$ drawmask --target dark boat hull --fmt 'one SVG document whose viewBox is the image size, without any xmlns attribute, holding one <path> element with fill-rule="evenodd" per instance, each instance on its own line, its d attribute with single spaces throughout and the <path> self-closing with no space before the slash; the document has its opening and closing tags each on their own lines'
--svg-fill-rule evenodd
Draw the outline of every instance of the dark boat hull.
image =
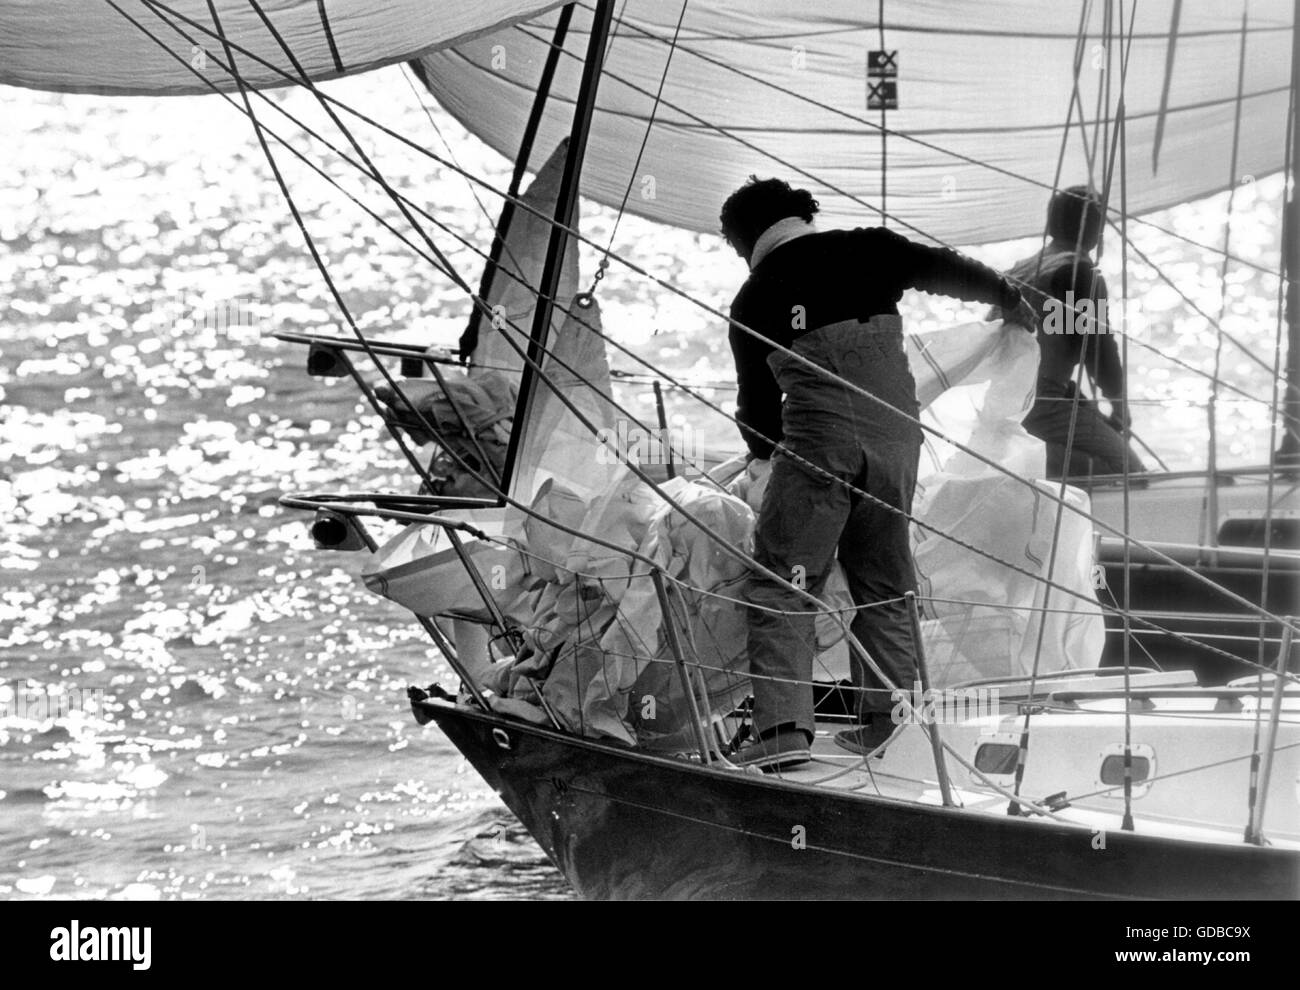
<svg viewBox="0 0 1300 990">
<path fill-rule="evenodd" d="M 1300 895 L 1300 854 L 1277 849 L 1167 841 L 1120 831 L 1099 836 L 1085 829 L 1012 817 L 983 817 L 946 809 L 793 784 L 616 747 L 461 708 L 425 704 L 426 711 L 518 817 L 581 896 L 598 899 L 655 898 L 918 899 L 1205 898 L 1293 899 Z"/>
</svg>

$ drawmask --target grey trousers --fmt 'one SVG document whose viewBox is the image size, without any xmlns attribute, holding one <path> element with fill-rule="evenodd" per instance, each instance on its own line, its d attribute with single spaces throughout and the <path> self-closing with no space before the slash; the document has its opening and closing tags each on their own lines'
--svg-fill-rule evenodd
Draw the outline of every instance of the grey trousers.
<svg viewBox="0 0 1300 990">
<path fill-rule="evenodd" d="M 1124 457 L 1127 448 L 1129 472 L 1141 472 L 1147 469 L 1131 447 L 1127 447 L 1122 436 L 1102 415 L 1095 402 L 1079 395 L 1070 457 L 1067 464 L 1066 445 L 1070 437 L 1071 412 L 1077 390 L 1073 382 L 1062 384 L 1041 379 L 1038 384 L 1036 402 L 1023 422 L 1026 431 L 1045 442 L 1047 455 L 1046 472 L 1049 479 L 1084 478 L 1094 474 L 1121 474 L 1124 470 Z"/>
<path fill-rule="evenodd" d="M 754 556 L 761 565 L 815 595 L 820 593 L 838 554 L 854 604 L 872 606 L 857 610 L 850 629 L 893 684 L 910 690 L 914 677 L 914 649 L 907 610 L 900 596 L 916 587 L 907 517 L 895 510 L 911 513 L 921 438 L 918 425 L 783 355 L 768 359 L 786 396 L 783 407 L 784 451 L 777 451 L 756 527 Z M 759 734 L 788 723 L 813 734 L 812 674 L 815 651 L 814 616 L 816 606 L 776 581 L 755 571 L 746 584 L 745 599 L 756 607 L 749 610 L 748 651 L 754 696 L 754 727 Z M 914 417 L 918 410 L 914 384 L 902 346 L 901 323 L 897 317 L 877 317 L 868 323 L 846 322 L 812 331 L 797 340 L 793 351 Z M 890 691 L 851 650 L 853 678 L 860 715 L 891 711 Z M 866 493 L 867 498 L 850 490 L 848 484 Z"/>
</svg>

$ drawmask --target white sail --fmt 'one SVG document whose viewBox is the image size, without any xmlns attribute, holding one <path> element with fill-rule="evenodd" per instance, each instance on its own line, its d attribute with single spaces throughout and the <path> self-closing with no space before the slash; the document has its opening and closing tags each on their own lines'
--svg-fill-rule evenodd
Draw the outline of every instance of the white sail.
<svg viewBox="0 0 1300 990">
<path fill-rule="evenodd" d="M 618 5 L 583 177 L 583 194 L 609 205 L 627 201 L 631 212 L 680 227 L 712 232 L 722 199 L 751 173 L 784 176 L 814 190 L 831 225 L 872 223 L 882 203 L 898 225 L 949 243 L 970 244 L 1041 232 L 1047 191 L 1053 184 L 1066 120 L 1073 121 L 1060 175 L 1066 185 L 1103 175 L 1105 163 L 1093 140 L 1115 115 L 1124 51 L 1118 22 L 1105 35 L 1105 3 L 1091 3 L 1080 44 L 1079 5 L 1023 0 L 886 3 L 882 27 L 876 5 L 854 0 L 770 0 L 761 4 L 700 0 L 688 4 L 674 51 L 671 45 L 680 5 L 666 0 L 629 0 Z M 1205 195 L 1282 167 L 1294 7 L 1290 0 L 1251 0 L 1238 169 L 1229 175 L 1243 3 L 1138 3 L 1126 79 L 1128 212 L 1138 214 Z M 509 158 L 516 154 L 560 4 L 535 0 L 480 0 L 472 5 L 401 0 L 264 0 L 261 7 L 313 80 L 365 71 L 419 56 L 433 95 L 463 124 Z M 173 0 L 169 3 L 0 0 L 0 84 L 99 94 L 191 94 L 234 88 L 207 0 Z M 297 74 L 276 40 L 247 0 L 215 3 L 223 34 L 245 51 L 235 53 L 239 74 L 253 87 L 285 86 Z M 568 133 L 592 8 L 579 4 L 536 146 L 551 149 Z M 869 50 L 897 52 L 898 110 L 867 109 Z M 1072 111 L 1075 51 L 1081 55 L 1078 104 Z M 653 126 L 636 174 L 631 173 L 652 114 Z"/>
<path fill-rule="evenodd" d="M 1088 181 L 1090 172 L 1083 134 L 1091 146 L 1118 102 L 1123 51 L 1117 23 L 1103 36 L 1104 3 L 1092 3 L 1081 48 L 1080 107 L 1071 110 L 1080 4 L 1024 0 L 886 3 L 882 38 L 876 4 L 855 0 L 689 3 L 656 111 L 655 101 L 681 4 L 668 0 L 628 0 L 618 6 L 583 175 L 583 194 L 616 207 L 628 192 L 627 210 L 675 226 L 716 233 L 720 204 L 750 174 L 782 176 L 815 192 L 829 226 L 875 224 L 883 198 L 896 228 L 961 245 L 1041 233 L 1067 119 L 1072 121 L 1060 176 L 1062 186 Z M 1146 0 L 1138 5 L 1126 79 L 1127 209 L 1137 214 L 1194 199 L 1282 168 L 1294 10 L 1291 0 L 1251 0 L 1237 171 L 1230 174 L 1243 4 Z M 421 59 L 433 95 L 468 128 L 509 158 L 517 150 L 557 14 L 552 13 Z M 578 7 L 563 58 L 536 146 L 549 149 L 568 131 L 591 14 L 589 6 Z M 867 109 L 867 54 L 877 48 L 898 52 L 898 109 L 886 113 L 887 141 L 881 141 L 881 112 Z M 1106 159 L 1095 151 L 1092 174 L 1100 186 Z M 632 171 L 653 110 L 653 124 L 639 167 Z"/>
<path fill-rule="evenodd" d="M 215 0 L 216 20 L 206 0 L 165 0 L 152 4 L 136 0 L 0 0 L 0 84 L 48 90 L 115 95 L 173 95 L 210 93 L 211 83 L 227 91 L 237 88 L 233 77 L 222 67 L 227 61 L 221 40 L 223 34 L 235 47 L 236 68 L 248 86 L 259 88 L 292 84 L 297 70 L 249 0 Z M 315 80 L 353 74 L 393 64 L 559 6 L 554 0 L 475 0 L 474 4 L 409 0 L 260 0 L 260 7 L 309 76 Z"/>
</svg>

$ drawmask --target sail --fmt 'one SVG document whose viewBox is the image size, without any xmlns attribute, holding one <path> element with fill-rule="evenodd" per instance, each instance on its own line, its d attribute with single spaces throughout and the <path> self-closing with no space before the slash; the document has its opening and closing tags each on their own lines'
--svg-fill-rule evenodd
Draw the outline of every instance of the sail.
<svg viewBox="0 0 1300 990">
<path fill-rule="evenodd" d="M 211 15 L 208 0 L 166 0 L 154 4 L 137 0 L 0 0 L 0 84 L 59 91 L 116 95 L 174 95 L 211 93 L 210 83 L 228 91 L 237 87 L 227 70 L 221 35 L 233 42 L 239 75 L 254 89 L 288 84 L 299 77 L 290 59 L 249 0 L 215 0 L 216 19 Z M 405 60 L 559 6 L 554 0 L 477 0 L 473 4 L 404 0 L 260 0 L 260 7 L 309 76 L 317 80 L 358 73 Z"/>
<path fill-rule="evenodd" d="M 1050 4 L 1037 0 L 868 4 L 857 0 L 771 0 L 762 4 L 701 0 L 687 4 L 676 44 L 672 44 L 681 5 L 663 0 L 619 2 L 583 177 L 583 194 L 657 221 L 713 233 L 721 201 L 750 174 L 782 175 L 815 191 L 830 226 L 874 222 L 883 206 L 899 227 L 948 243 L 969 244 L 1038 233 L 1069 120 L 1061 171 L 1063 185 L 1101 178 L 1107 161 L 1101 133 L 1114 122 L 1124 50 L 1118 18 L 1107 26 L 1105 2 Z M 328 79 L 415 58 L 433 95 L 470 130 L 509 158 L 517 151 L 560 3 L 541 0 L 481 0 L 472 4 L 386 0 L 213 0 L 222 31 L 218 33 L 207 0 L 84 2 L 80 0 L 0 0 L 0 84 L 99 94 L 197 94 L 233 88 L 220 35 L 235 43 L 238 72 L 251 87 L 285 86 L 298 74 L 257 11 L 262 10 L 312 79 Z M 1229 175 L 1244 4 L 1147 0 L 1136 7 L 1125 88 L 1128 211 L 1136 215 L 1205 195 L 1282 168 L 1294 13 L 1292 0 L 1254 0 L 1249 4 L 1238 168 Z M 578 4 L 537 144 L 549 149 L 568 133 L 592 5 Z M 868 109 L 872 86 L 897 86 L 897 110 Z M 893 78 L 867 78 L 870 51 L 897 53 L 877 62 Z"/>
<path fill-rule="evenodd" d="M 1105 637 L 1104 618 L 1093 587 L 1094 540 L 1087 492 L 1040 479 L 1031 488 L 1019 479 L 1044 477 L 1045 447 L 1021 425 L 1034 400 L 1040 348 L 1032 336 L 1002 323 L 974 323 L 925 331 L 907 337 L 907 349 L 925 419 L 948 439 L 929 438 L 920 468 L 914 512 L 921 525 L 912 528 L 913 555 L 926 615 L 922 630 L 933 683 L 942 687 L 977 679 L 1094 668 L 1100 663 Z M 1058 495 L 1069 507 L 1057 507 Z"/>
<path fill-rule="evenodd" d="M 514 212 L 506 228 L 501 253 L 485 302 L 490 314 L 479 321 L 473 343 L 467 347 L 472 358 L 471 376 L 492 370 L 507 375 L 517 386 L 525 362 L 520 353 L 526 351 L 537 305 L 550 229 L 550 217 L 554 216 L 569 142 L 564 138 L 556 146 L 520 198 L 525 207 Z M 550 335 L 556 335 L 579 288 L 578 241 L 569 239 L 555 296 L 559 303 L 552 315 Z"/>
<path fill-rule="evenodd" d="M 878 223 L 882 201 L 897 228 L 948 243 L 971 244 L 1040 233 L 1065 136 L 1060 185 L 1102 180 L 1107 157 L 1098 140 L 1116 115 L 1123 53 L 1118 22 L 1104 35 L 1106 3 L 1091 3 L 1080 41 L 1080 3 L 1004 0 L 883 4 L 884 24 L 877 21 L 877 4 L 855 0 L 688 3 L 675 47 L 671 45 L 681 2 L 629 0 L 618 4 L 582 179 L 582 194 L 657 221 L 698 231 L 716 232 L 720 204 L 749 174 L 780 176 L 813 190 L 828 227 Z M 1292 0 L 1254 0 L 1249 4 L 1238 168 L 1230 175 L 1243 4 L 1144 0 L 1137 7 L 1125 88 L 1128 212 L 1138 214 L 1200 197 L 1282 168 L 1294 13 Z M 474 133 L 509 158 L 517 151 L 557 14 L 553 13 L 421 58 L 422 74 L 436 99 Z M 568 131 L 591 14 L 590 5 L 578 5 L 560 66 L 536 144 L 549 149 Z M 868 110 L 868 77 L 869 50 L 897 51 L 897 110 Z M 1074 98 L 1076 49 L 1081 54 L 1077 102 Z M 636 155 L 653 116 L 643 155 Z"/>
<path fill-rule="evenodd" d="M 615 411 L 606 397 L 611 393 L 611 376 L 604 344 L 601 308 L 595 299 L 577 302 L 580 279 L 578 241 L 570 239 L 561 265 L 555 307 L 541 364 L 545 380 L 537 384 L 528 422 L 520 425 L 519 457 L 511 481 L 511 495 L 530 507 L 547 481 L 573 495 L 588 499 L 613 481 L 617 459 L 600 457 L 597 435 L 613 433 Z M 518 387 L 538 300 L 550 229 L 548 218 L 555 213 L 568 142 L 561 139 L 520 199 L 528 209 L 516 210 L 506 226 L 500 260 L 485 300 L 489 314 L 479 321 L 470 350 L 470 379 L 499 375 Z M 507 516 L 520 524 L 515 511 Z"/>
</svg>

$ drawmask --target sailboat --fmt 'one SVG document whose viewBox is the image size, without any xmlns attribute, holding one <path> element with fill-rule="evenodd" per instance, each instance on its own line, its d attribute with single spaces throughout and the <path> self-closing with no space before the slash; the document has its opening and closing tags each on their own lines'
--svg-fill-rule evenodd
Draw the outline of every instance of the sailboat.
<svg viewBox="0 0 1300 990">
<path fill-rule="evenodd" d="M 729 417 L 729 410 L 604 332 L 599 281 L 615 265 L 725 322 L 728 317 L 580 230 L 579 193 L 623 212 L 710 233 L 719 202 L 750 173 L 782 173 L 815 189 L 826 225 L 878 222 L 938 243 L 968 245 L 1041 233 L 1042 202 L 1068 176 L 1087 173 L 1102 190 L 1121 252 L 1150 212 L 1234 186 L 1238 173 L 1294 172 L 1296 62 L 1298 12 L 1281 0 L 1236 9 L 1082 0 L 1076 18 L 1044 3 L 824 5 L 490 0 L 456 9 L 404 0 L 367 3 L 110 0 L 99 6 L 56 0 L 40 5 L 1 2 L 0 83 L 112 95 L 215 92 L 244 109 L 352 337 L 280 334 L 306 346 L 309 373 L 352 377 L 412 466 L 412 493 L 302 493 L 281 502 L 310 512 L 318 546 L 367 553 L 366 585 L 409 608 L 459 676 L 458 690 L 413 686 L 408 699 L 417 720 L 436 723 L 508 805 L 583 897 L 1296 897 L 1300 892 L 1300 722 L 1290 616 L 1272 594 L 1292 567 L 1284 541 L 1296 392 L 1296 322 L 1289 324 L 1287 397 L 1271 403 L 1279 454 L 1245 505 L 1206 510 L 1199 536 L 1145 534 L 1131 524 L 1149 503 L 1158 521 L 1220 497 L 1214 464 L 1190 497 L 1169 478 L 1081 486 L 1042 480 L 1042 451 L 1021 428 L 1037 362 L 1032 339 L 995 322 L 926 327 L 908 337 L 930 460 L 913 520 L 921 589 L 908 599 L 916 647 L 916 682 L 897 686 L 894 735 L 869 756 L 837 750 L 852 604 L 832 585 L 818 602 L 819 726 L 810 764 L 770 776 L 744 770 L 731 759 L 748 728 L 744 581 L 755 509 L 743 460 L 685 448 L 660 400 L 651 419 L 619 397 L 611 354 L 703 415 Z M 410 229 L 412 251 L 466 293 L 474 309 L 457 354 L 366 334 L 356 324 L 276 163 L 275 133 L 262 122 L 263 89 L 304 86 L 350 143 L 338 153 L 391 199 Z M 502 196 L 503 208 L 477 286 L 457 271 L 441 245 L 454 233 L 382 177 L 349 126 L 366 120 L 318 85 L 325 80 L 405 61 L 441 106 L 516 166 Z M 1222 596 L 1259 635 L 1253 659 L 1139 601 L 1133 576 L 1160 567 L 1203 595 Z M 1152 642 L 1181 657 L 1200 651 L 1235 665 L 1238 677 L 1212 684 L 1147 658 Z M 1273 583 L 1236 590 L 1224 579 L 1237 564 Z M 365 524 L 375 517 L 405 526 L 381 545 Z M 579 243 L 601 260 L 590 283 L 579 277 Z M 1294 297 L 1293 257 L 1272 275 Z M 1230 41 L 1251 56 L 1224 59 Z"/>
</svg>

